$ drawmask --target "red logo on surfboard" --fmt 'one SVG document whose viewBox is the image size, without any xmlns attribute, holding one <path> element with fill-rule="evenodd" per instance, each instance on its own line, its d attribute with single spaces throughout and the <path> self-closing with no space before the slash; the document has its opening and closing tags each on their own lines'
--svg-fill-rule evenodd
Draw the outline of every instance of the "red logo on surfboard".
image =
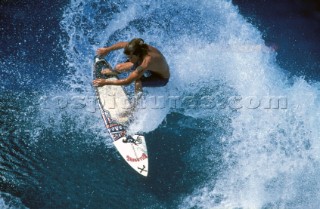
<svg viewBox="0 0 320 209">
<path fill-rule="evenodd" d="M 133 162 L 137 162 L 142 161 L 148 158 L 148 157 L 144 152 L 141 157 L 137 158 L 133 158 L 127 155 L 126 158 L 127 156 L 127 161 Z"/>
</svg>

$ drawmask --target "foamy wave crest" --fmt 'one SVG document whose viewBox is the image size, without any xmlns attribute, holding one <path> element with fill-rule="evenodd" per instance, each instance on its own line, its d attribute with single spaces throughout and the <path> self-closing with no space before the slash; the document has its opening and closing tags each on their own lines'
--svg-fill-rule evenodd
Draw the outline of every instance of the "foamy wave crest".
<svg viewBox="0 0 320 209">
<path fill-rule="evenodd" d="M 13 196 L 7 193 L 1 192 L 0 193 L 0 208 L 3 209 L 29 209 L 23 205 L 20 199 Z"/>
<path fill-rule="evenodd" d="M 66 10 L 61 25 L 68 37 L 63 43 L 70 68 L 70 76 L 64 81 L 70 85 L 70 92 L 80 92 L 85 95 L 92 95 L 91 79 L 92 57 L 98 47 L 141 36 L 146 42 L 159 48 L 167 58 L 172 74 L 168 87 L 159 90 L 147 89 L 147 96 L 155 96 L 163 98 L 178 98 L 174 106 L 169 102 L 162 108 L 140 108 L 132 131 L 150 131 L 155 129 L 163 120 L 169 111 L 181 113 L 192 117 L 206 119 L 205 132 L 212 132 L 211 136 L 205 138 L 200 134 L 194 138 L 203 141 L 203 147 L 195 146 L 186 158 L 192 168 L 200 172 L 206 173 L 206 180 L 181 202 L 181 208 L 279 208 L 311 208 L 319 204 L 319 185 L 315 182 L 319 175 L 319 115 L 319 83 L 307 83 L 303 78 L 290 78 L 276 63 L 276 53 L 266 47 L 259 31 L 246 21 L 230 1 L 198 1 L 194 2 L 170 1 L 143 1 L 139 3 L 125 0 L 112 2 L 82 1 L 72 1 Z M 121 50 L 107 56 L 113 65 L 124 60 Z M 179 125 L 192 127 L 192 122 Z M 203 101 L 213 101 L 203 105 Z"/>
<path fill-rule="evenodd" d="M 208 49 L 214 51 L 212 58 L 212 69 L 216 78 L 222 78 L 236 93 L 237 97 L 232 106 L 237 113 L 232 115 L 227 134 L 218 138 L 212 137 L 211 141 L 206 141 L 205 147 L 212 147 L 205 150 L 206 160 L 212 163 L 211 166 L 216 166 L 217 157 L 213 154 L 217 141 L 223 145 L 222 165 L 217 175 L 195 190 L 193 194 L 183 200 L 181 208 L 272 208 L 315 208 L 320 202 L 319 192 L 320 187 L 316 180 L 319 176 L 319 135 L 318 128 L 320 124 L 319 116 L 320 112 L 319 105 L 319 83 L 308 83 L 302 78 L 295 78 L 289 79 L 285 73 L 276 65 L 274 52 L 266 48 L 259 32 L 244 20 L 238 13 L 235 7 L 231 6 L 224 9 L 224 14 L 228 20 L 227 25 L 220 25 L 220 34 L 218 44 L 225 45 L 227 50 L 207 45 Z M 194 152 L 199 152 L 204 150 L 195 148 Z M 212 169 L 207 167 L 208 175 Z"/>
</svg>

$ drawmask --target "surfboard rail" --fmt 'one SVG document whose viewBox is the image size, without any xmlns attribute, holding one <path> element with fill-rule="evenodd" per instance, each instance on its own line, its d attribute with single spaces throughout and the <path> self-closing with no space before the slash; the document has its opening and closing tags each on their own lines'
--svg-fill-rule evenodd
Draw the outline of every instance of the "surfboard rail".
<svg viewBox="0 0 320 209">
<path fill-rule="evenodd" d="M 110 85 L 106 85 L 101 87 L 94 87 L 101 115 L 103 119 L 105 125 L 110 135 L 113 140 L 114 145 L 120 154 L 131 167 L 140 174 L 144 176 L 148 176 L 148 155 L 146 143 L 144 136 L 139 134 L 129 135 L 127 133 L 127 129 L 130 122 L 130 118 L 127 113 L 131 108 L 129 99 L 123 87 L 121 86 Z M 94 58 L 93 75 L 93 79 L 101 78 L 114 80 L 119 78 L 116 76 L 106 76 L 101 74 L 101 70 L 107 68 L 111 69 L 111 65 L 103 58 L 96 56 Z"/>
</svg>

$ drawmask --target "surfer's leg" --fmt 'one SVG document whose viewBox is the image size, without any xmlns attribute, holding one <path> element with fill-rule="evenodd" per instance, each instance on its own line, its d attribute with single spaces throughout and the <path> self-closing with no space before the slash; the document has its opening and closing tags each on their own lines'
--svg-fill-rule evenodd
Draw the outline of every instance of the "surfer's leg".
<svg viewBox="0 0 320 209">
<path fill-rule="evenodd" d="M 135 81 L 135 95 L 133 99 L 133 102 L 131 103 L 131 107 L 129 108 L 125 111 L 121 113 L 121 117 L 131 117 L 132 115 L 135 111 L 140 99 L 142 95 L 142 87 L 140 79 L 139 79 Z"/>
<path fill-rule="evenodd" d="M 127 117 L 131 117 L 134 112 L 135 112 L 138 105 L 142 96 L 142 91 L 141 82 L 140 80 L 136 80 L 135 85 L 135 95 L 133 99 L 133 102 L 131 103 L 131 107 L 126 111 L 122 114 Z"/>
<path fill-rule="evenodd" d="M 137 93 L 142 92 L 142 83 L 140 79 L 137 79 L 135 82 L 135 94 L 139 94 Z"/>
<path fill-rule="evenodd" d="M 160 87 L 164 86 L 168 83 L 169 79 L 165 78 L 163 78 L 157 74 L 152 72 L 150 73 L 152 74 L 147 77 L 144 76 L 144 75 L 140 78 L 141 84 L 141 88 L 144 87 Z"/>
</svg>

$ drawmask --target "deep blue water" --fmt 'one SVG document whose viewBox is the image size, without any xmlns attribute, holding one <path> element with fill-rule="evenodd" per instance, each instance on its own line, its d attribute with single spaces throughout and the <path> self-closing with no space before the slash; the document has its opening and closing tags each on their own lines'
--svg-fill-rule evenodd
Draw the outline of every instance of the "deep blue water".
<svg viewBox="0 0 320 209">
<path fill-rule="evenodd" d="M 0 160 L 0 208 L 220 208 L 317 208 L 320 202 L 320 186 L 318 182 L 320 174 L 319 144 L 320 106 L 319 68 L 320 64 L 319 37 L 319 5 L 310 8 L 310 3 L 303 4 L 299 1 L 257 1 L 253 3 L 245 0 L 225 1 L 145 1 L 139 2 L 123 0 L 115 1 L 64 1 L 66 0 L 21 2 L 7 0 L 0 3 L 0 73 L 1 77 L 0 112 L 1 153 Z M 121 158 L 113 146 L 99 114 L 91 83 L 92 58 L 96 48 L 140 36 L 147 42 L 159 48 L 167 58 L 172 71 L 172 77 L 167 88 L 146 89 L 147 98 L 178 98 L 176 105 L 171 103 L 139 110 L 136 121 L 130 129 L 145 132 L 149 155 L 149 177 L 145 178 L 138 175 Z M 107 56 L 113 65 L 124 59 L 121 51 Z M 268 108 L 270 98 L 279 98 L 286 103 Z M 127 87 L 129 93 L 133 87 Z"/>
</svg>

